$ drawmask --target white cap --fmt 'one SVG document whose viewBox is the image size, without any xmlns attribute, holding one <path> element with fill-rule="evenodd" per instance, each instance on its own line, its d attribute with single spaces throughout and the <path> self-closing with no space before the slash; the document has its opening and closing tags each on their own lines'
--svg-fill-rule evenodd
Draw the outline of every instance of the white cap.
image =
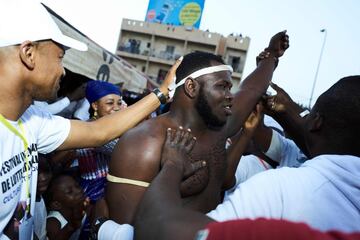
<svg viewBox="0 0 360 240">
<path fill-rule="evenodd" d="M 47 10 L 39 1 L 33 0 L 0 0 L 0 47 L 2 47 L 20 44 L 27 40 L 31 41 L 48 40 L 50 39 L 64 46 L 82 51 L 86 51 L 88 49 L 87 45 L 79 41 L 64 35 L 63 34 Z"/>
</svg>

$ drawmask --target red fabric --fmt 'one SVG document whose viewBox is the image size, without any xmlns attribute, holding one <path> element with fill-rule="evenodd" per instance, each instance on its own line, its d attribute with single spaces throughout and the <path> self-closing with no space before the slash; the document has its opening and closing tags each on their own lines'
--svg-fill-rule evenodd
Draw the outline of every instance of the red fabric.
<svg viewBox="0 0 360 240">
<path fill-rule="evenodd" d="M 349 234 L 336 231 L 322 232 L 313 229 L 302 223 L 294 223 L 282 220 L 276 220 L 259 219 L 255 220 L 236 220 L 224 222 L 215 222 L 208 224 L 206 228 L 209 230 L 209 234 L 206 240 L 235 240 L 239 239 L 246 240 L 273 240 L 277 239 L 286 240 L 336 240 L 360 240 L 360 232 Z"/>
</svg>

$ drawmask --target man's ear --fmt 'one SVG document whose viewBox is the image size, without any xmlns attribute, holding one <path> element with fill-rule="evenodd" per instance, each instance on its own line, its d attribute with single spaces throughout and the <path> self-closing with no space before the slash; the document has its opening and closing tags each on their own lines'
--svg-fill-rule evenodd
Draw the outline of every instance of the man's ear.
<svg viewBox="0 0 360 240">
<path fill-rule="evenodd" d="M 185 93 L 188 97 L 192 98 L 195 98 L 199 90 L 200 86 L 198 82 L 191 78 L 187 78 L 184 84 L 184 87 Z"/>
<path fill-rule="evenodd" d="M 309 128 L 310 132 L 315 132 L 320 131 L 323 125 L 323 120 L 324 120 L 322 115 L 321 114 L 317 112 L 314 117 L 310 120 Z"/>
<path fill-rule="evenodd" d="M 62 206 L 60 202 L 58 201 L 52 201 L 50 204 L 50 208 L 53 210 L 59 211 L 60 209 L 61 211 Z"/>
<path fill-rule="evenodd" d="M 19 55 L 22 62 L 29 70 L 33 70 L 35 67 L 35 56 L 36 46 L 33 42 L 29 41 L 26 41 L 22 43 L 19 48 L 20 50 Z"/>
</svg>

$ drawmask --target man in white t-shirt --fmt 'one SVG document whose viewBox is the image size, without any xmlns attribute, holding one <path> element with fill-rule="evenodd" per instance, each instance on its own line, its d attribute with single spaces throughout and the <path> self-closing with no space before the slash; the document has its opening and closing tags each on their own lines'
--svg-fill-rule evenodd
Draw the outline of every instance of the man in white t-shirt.
<svg viewBox="0 0 360 240">
<path fill-rule="evenodd" d="M 324 230 L 360 231 L 360 151 L 358 139 L 360 117 L 359 113 L 360 105 L 359 91 L 360 87 L 360 76 L 350 76 L 340 80 L 327 91 L 320 96 L 311 112 L 306 118 L 303 127 L 304 142 L 311 158 L 297 168 L 284 167 L 280 169 L 266 171 L 253 177 L 244 183 L 239 185 L 231 196 L 214 210 L 207 215 L 217 221 L 223 221 L 241 218 L 256 218 L 261 217 L 281 219 L 304 222 L 317 229 Z M 273 137 L 286 149 L 280 151 L 280 159 L 284 154 L 294 159 L 282 159 L 283 164 L 288 164 L 296 158 L 302 159 L 290 142 L 286 141 L 274 133 Z"/>
<path fill-rule="evenodd" d="M 73 120 L 68 120 L 51 114 L 31 105 L 34 100 L 43 101 L 56 99 L 60 80 L 65 73 L 62 62 L 66 49 L 71 47 L 83 51 L 88 49 L 86 45 L 62 34 L 60 30 L 46 9 L 38 1 L 18 0 L 2 1 L 0 5 L 0 134 L 0 210 L 0 239 L 31 239 L 33 235 L 34 208 L 35 202 L 38 165 L 38 153 L 47 153 L 58 150 L 99 146 L 119 136 L 144 118 L 160 105 L 160 100 L 165 103 L 168 92 L 167 86 L 173 81 L 175 69 L 180 64 L 179 60 L 170 71 L 163 85 L 155 92 L 149 95 L 130 108 L 92 122 L 84 122 Z"/>
</svg>

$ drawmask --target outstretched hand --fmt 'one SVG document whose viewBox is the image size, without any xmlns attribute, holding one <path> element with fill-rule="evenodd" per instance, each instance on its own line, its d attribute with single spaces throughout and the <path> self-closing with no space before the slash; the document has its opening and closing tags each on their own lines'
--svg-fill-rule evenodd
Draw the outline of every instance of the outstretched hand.
<svg viewBox="0 0 360 240">
<path fill-rule="evenodd" d="M 285 30 L 274 35 L 271 39 L 268 46 L 265 50 L 265 51 L 270 52 L 271 55 L 278 58 L 281 57 L 289 46 L 289 37 L 286 33 L 286 30 Z"/>
<path fill-rule="evenodd" d="M 172 165 L 178 168 L 183 174 L 183 178 L 186 178 L 192 175 L 197 171 L 203 167 L 206 166 L 206 162 L 204 161 L 191 162 L 189 155 L 196 143 L 196 138 L 192 136 L 190 129 L 184 130 L 181 126 L 176 130 L 168 128 L 166 134 L 166 139 L 163 147 L 161 161 L 161 166 Z"/>
<path fill-rule="evenodd" d="M 268 111 L 270 111 L 271 112 L 268 114 L 272 115 L 271 113 L 278 113 L 285 112 L 289 103 L 293 102 L 293 101 L 289 95 L 284 90 L 274 83 L 271 83 L 270 87 L 271 86 L 275 91 L 276 89 L 277 94 L 272 96 L 267 96 L 265 99 L 265 106 Z"/>
<path fill-rule="evenodd" d="M 263 105 L 260 103 L 258 103 L 253 111 L 252 111 L 244 124 L 244 130 L 248 132 L 253 133 L 256 129 L 258 126 L 261 121 L 262 123 L 263 115 Z"/>
<path fill-rule="evenodd" d="M 163 82 L 160 87 L 161 92 L 165 94 L 166 96 L 168 93 L 168 88 L 170 84 L 174 81 L 176 75 L 176 71 L 179 65 L 181 64 L 183 57 L 180 57 L 170 69 L 167 74 Z"/>
</svg>

